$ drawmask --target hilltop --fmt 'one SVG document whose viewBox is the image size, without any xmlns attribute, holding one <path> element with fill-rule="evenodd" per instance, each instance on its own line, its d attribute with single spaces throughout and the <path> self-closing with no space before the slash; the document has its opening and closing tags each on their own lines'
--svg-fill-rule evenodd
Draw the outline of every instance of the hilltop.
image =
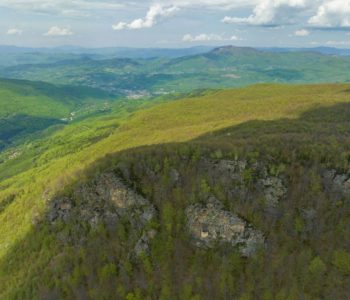
<svg viewBox="0 0 350 300">
<path fill-rule="evenodd" d="M 4 179 L 0 184 L 0 221 L 3 225 L 0 232 L 0 297 L 5 299 L 28 298 L 54 298 L 189 299 L 266 298 L 318 298 L 322 297 L 340 299 L 350 297 L 349 282 L 349 171 L 349 84 L 308 85 L 282 85 L 266 84 L 237 89 L 207 92 L 203 95 L 159 104 L 141 102 L 131 110 L 127 106 L 101 116 L 95 116 L 67 126 L 63 130 L 41 140 L 28 153 L 36 163 L 23 165 L 24 157 L 19 156 L 10 162 L 18 167 L 18 173 L 6 175 L 4 164 L 0 166 L 0 173 Z"/>
</svg>

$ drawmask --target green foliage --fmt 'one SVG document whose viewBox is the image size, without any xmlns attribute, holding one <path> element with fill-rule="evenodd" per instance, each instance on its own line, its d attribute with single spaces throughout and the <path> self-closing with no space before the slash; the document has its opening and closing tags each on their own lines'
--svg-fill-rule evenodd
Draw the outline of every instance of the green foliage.
<svg viewBox="0 0 350 300">
<path fill-rule="evenodd" d="M 333 258 L 333 263 L 335 267 L 336 267 L 347 275 L 349 275 L 350 273 L 350 253 L 347 251 L 341 250 L 337 250 L 339 251 L 335 251 Z"/>
<path fill-rule="evenodd" d="M 62 125 L 74 119 L 80 118 L 97 112 L 102 110 L 106 110 L 110 105 L 106 103 L 113 100 L 108 94 L 98 90 L 90 88 L 79 87 L 58 87 L 54 85 L 41 82 L 34 82 L 15 80 L 0 79 L 0 150 L 9 145 L 29 137 L 33 140 L 37 134 L 54 125 Z"/>
<path fill-rule="evenodd" d="M 42 139 L 17 147 L 24 154 L 0 164 L 0 244 L 0 298 L 5 299 L 85 299 L 126 299 L 271 299 L 346 299 L 350 295 L 347 264 L 349 253 L 349 203 L 348 198 L 326 187 L 321 172 L 335 168 L 341 175 L 349 170 L 349 122 L 348 85 L 295 86 L 262 85 L 185 99 L 151 107 L 147 101 L 122 102 L 115 105 L 111 112 L 81 120 L 50 133 Z M 84 207 L 84 201 L 74 198 L 76 183 L 94 181 L 97 175 L 107 171 L 113 172 L 122 177 L 126 184 L 140 192 L 155 205 L 159 216 L 149 226 L 158 232 L 150 245 L 150 255 L 135 259 L 131 254 L 135 237 L 126 219 L 114 226 L 100 225 L 94 228 L 80 217 L 53 225 L 47 220 L 50 213 L 50 199 L 56 195 L 64 195 L 76 200 L 73 205 Z M 267 240 L 266 248 L 250 259 L 240 257 L 234 249 L 220 244 L 214 249 L 205 250 L 194 247 L 186 231 L 185 209 L 190 204 L 197 203 L 213 193 L 225 204 L 225 209 L 235 212 L 265 233 Z M 262 193 L 256 187 L 256 162 L 263 163 L 271 176 L 281 176 L 288 186 L 288 194 L 276 207 L 267 209 L 261 202 Z M 217 177 L 202 169 L 204 162 L 222 160 L 247 160 L 243 183 Z M 10 152 L 0 156 L 5 159 Z M 241 185 L 242 190 L 234 191 Z"/>
<path fill-rule="evenodd" d="M 310 262 L 309 269 L 311 276 L 317 276 L 324 275 L 326 271 L 326 266 L 320 257 L 316 257 Z"/>
<path fill-rule="evenodd" d="M 108 279 L 113 278 L 117 275 L 117 270 L 115 264 L 110 263 L 102 267 L 102 268 L 99 273 L 99 278 L 101 282 L 103 282 Z"/>
</svg>

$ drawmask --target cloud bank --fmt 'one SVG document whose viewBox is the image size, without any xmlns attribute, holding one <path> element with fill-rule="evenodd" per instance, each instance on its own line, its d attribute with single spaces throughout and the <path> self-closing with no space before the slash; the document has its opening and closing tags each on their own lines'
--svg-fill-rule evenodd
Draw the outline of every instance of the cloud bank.
<svg viewBox="0 0 350 300">
<path fill-rule="evenodd" d="M 54 26 L 50 28 L 47 33 L 44 34 L 44 36 L 57 37 L 68 36 L 72 36 L 74 34 L 72 30 L 70 28 L 64 27 L 62 27 Z"/>
<path fill-rule="evenodd" d="M 303 29 L 295 31 L 294 35 L 300 37 L 305 37 L 310 35 L 310 31 L 305 29 Z"/>
<path fill-rule="evenodd" d="M 183 42 L 201 42 L 220 41 L 236 41 L 240 39 L 236 36 L 226 37 L 224 35 L 214 34 L 202 34 L 196 35 L 194 36 L 190 34 L 186 34 L 183 38 Z"/>
<path fill-rule="evenodd" d="M 164 18 L 169 17 L 175 14 L 179 9 L 177 6 L 172 6 L 164 7 L 159 4 L 157 4 L 150 7 L 146 15 L 142 20 L 142 18 L 136 19 L 130 23 L 122 22 L 113 25 L 112 28 L 115 30 L 133 29 L 134 30 L 146 28 L 150 28 L 157 24 L 160 19 Z"/>
<path fill-rule="evenodd" d="M 256 26 L 267 25 L 279 25 L 287 23 L 290 23 L 291 19 L 300 11 L 306 8 L 307 4 L 307 0 L 262 0 L 259 4 L 255 6 L 252 14 L 247 17 L 234 17 L 226 16 L 221 22 L 229 24 L 252 25 Z"/>
<path fill-rule="evenodd" d="M 12 29 L 7 29 L 9 30 L 5 33 L 8 35 L 22 35 L 23 31 L 23 30 L 16 28 L 10 28 Z"/>
<path fill-rule="evenodd" d="M 78 0 L 0 0 L 0 7 L 3 7 L 18 10 L 28 11 L 42 14 L 57 15 L 76 17 L 90 16 L 92 14 L 96 13 L 96 11 L 104 11 L 119 10 L 126 6 L 122 3 L 115 3 L 115 1 L 110 1 L 104 0 L 100 1 Z"/>
<path fill-rule="evenodd" d="M 329 1 L 324 1 L 324 3 L 318 7 L 317 14 L 310 18 L 308 23 L 313 26 L 323 28 L 350 28 L 350 0 L 331 0 Z"/>
</svg>

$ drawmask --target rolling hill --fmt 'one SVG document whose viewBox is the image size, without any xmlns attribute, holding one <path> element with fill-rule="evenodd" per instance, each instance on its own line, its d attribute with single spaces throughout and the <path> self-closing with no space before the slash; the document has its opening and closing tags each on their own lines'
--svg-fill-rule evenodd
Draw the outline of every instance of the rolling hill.
<svg viewBox="0 0 350 300">
<path fill-rule="evenodd" d="M 345 84 L 301 85 L 283 85 L 265 84 L 236 89 L 208 92 L 204 95 L 163 103 L 126 102 L 108 114 L 88 118 L 67 126 L 62 130 L 35 142 L 10 162 L 19 172 L 6 175 L 8 160 L 0 164 L 0 224 L 0 298 L 9 299 L 46 298 L 125 299 L 313 299 L 323 298 L 346 299 L 350 296 L 349 201 L 349 85 Z"/>
<path fill-rule="evenodd" d="M 256 83 L 301 83 L 348 82 L 350 76 L 349 72 L 350 58 L 346 56 L 338 56 L 326 55 L 313 51 L 269 52 L 265 50 L 228 46 L 214 49 L 208 52 L 172 58 L 166 57 L 159 57 L 144 59 L 119 58 L 97 59 L 87 56 L 83 56 L 77 59 L 42 64 L 20 65 L 1 69 L 0 73 L 3 77 L 44 81 L 56 84 L 64 84 L 86 86 L 102 89 L 116 95 L 134 97 L 164 95 L 179 92 L 188 92 L 198 89 L 215 89 L 244 86 Z"/>
<path fill-rule="evenodd" d="M 20 80 L 16 80 L 0 79 L 0 104 L 1 108 L 0 115 L 0 149 L 14 142 L 21 137 L 25 137 L 29 134 L 41 131 L 51 126 L 55 125 L 64 124 L 68 121 L 73 119 L 98 110 L 104 107 L 104 101 L 111 100 L 111 96 L 104 92 L 96 89 L 64 86 L 60 87 L 51 84 L 40 82 L 35 82 Z"/>
</svg>

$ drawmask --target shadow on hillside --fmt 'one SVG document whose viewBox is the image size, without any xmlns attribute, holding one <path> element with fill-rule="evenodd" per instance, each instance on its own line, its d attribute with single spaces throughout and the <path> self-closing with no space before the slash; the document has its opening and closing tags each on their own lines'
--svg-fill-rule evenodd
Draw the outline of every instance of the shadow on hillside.
<svg viewBox="0 0 350 300">
<path fill-rule="evenodd" d="M 6 118 L 0 118 L 0 140 L 4 145 L 9 144 L 13 142 L 17 139 L 27 135 L 36 133 L 46 129 L 49 127 L 55 125 L 64 124 L 66 123 L 62 121 L 57 119 L 52 118 L 40 117 L 25 115 L 16 115 Z M 1 150 L 1 143 L 0 148 Z"/>
<path fill-rule="evenodd" d="M 1 289 L 9 291 L 6 295 L 10 299 L 14 298 L 29 299 L 34 293 L 45 299 L 57 299 L 64 298 L 65 293 L 56 289 L 55 281 L 64 281 L 68 287 L 72 281 L 77 288 L 76 299 L 87 299 L 88 297 L 84 288 L 85 282 L 96 282 L 91 285 L 98 285 L 98 279 L 96 274 L 85 274 L 75 277 L 75 263 L 80 266 L 90 263 L 96 258 L 93 253 L 104 252 L 103 247 L 107 247 L 107 243 L 103 243 L 104 236 L 98 235 L 89 236 L 88 247 L 96 247 L 92 250 L 85 248 L 85 254 L 76 261 L 75 246 L 82 242 L 78 239 L 63 250 L 68 252 L 67 257 L 63 255 L 60 245 L 56 240 L 68 235 L 75 230 L 63 225 L 59 231 L 52 229 L 50 224 L 44 226 L 39 223 L 34 226 L 24 239 L 18 242 L 7 251 L 7 256 L 0 261 Z M 314 149 L 333 154 L 335 145 L 339 153 L 349 148 L 350 134 L 350 103 L 335 105 L 331 107 L 321 107 L 305 112 L 299 119 L 285 119 L 273 121 L 252 121 L 204 135 L 191 141 L 190 144 L 227 150 L 231 150 L 236 146 L 245 148 L 249 151 L 254 148 L 278 149 L 285 152 L 285 156 L 291 155 L 295 150 L 306 146 L 310 149 Z M 142 152 L 153 153 L 148 149 L 160 149 L 165 146 L 175 148 L 180 144 L 175 144 L 143 147 L 114 154 L 113 156 L 118 156 L 124 153 Z M 58 266 L 61 258 L 69 260 L 65 264 L 66 277 L 51 279 L 50 274 L 54 277 L 56 262 Z M 93 174 L 96 166 L 102 165 L 98 171 L 113 168 L 106 158 L 94 164 L 86 173 Z M 42 222 L 47 222 L 48 216 L 53 212 L 47 211 L 45 216 L 41 216 Z M 82 227 L 86 226 L 78 221 L 73 226 Z"/>
<path fill-rule="evenodd" d="M 7 89 L 13 90 L 16 93 L 22 96 L 43 96 L 43 95 L 56 100 L 62 103 L 72 104 L 75 102 L 77 102 L 73 104 L 78 104 L 88 99 L 92 98 L 104 100 L 108 98 L 114 97 L 114 95 L 108 93 L 102 90 L 90 87 L 82 87 L 78 86 L 62 85 L 56 86 L 56 85 L 41 81 L 32 81 L 16 79 L 12 79 L 0 78 L 0 86 L 3 85 Z"/>
<path fill-rule="evenodd" d="M 331 140 L 338 141 L 338 146 L 350 147 L 344 142 L 349 140 L 350 134 L 350 103 L 342 103 L 328 107 L 318 107 L 305 112 L 298 119 L 283 119 L 271 121 L 262 121 L 254 120 L 203 135 L 193 140 L 193 142 L 222 146 L 226 145 L 231 146 L 235 143 L 245 143 L 259 147 L 265 144 L 272 146 L 283 145 L 292 149 L 303 144 L 310 146 L 321 144 L 329 145 Z"/>
</svg>

